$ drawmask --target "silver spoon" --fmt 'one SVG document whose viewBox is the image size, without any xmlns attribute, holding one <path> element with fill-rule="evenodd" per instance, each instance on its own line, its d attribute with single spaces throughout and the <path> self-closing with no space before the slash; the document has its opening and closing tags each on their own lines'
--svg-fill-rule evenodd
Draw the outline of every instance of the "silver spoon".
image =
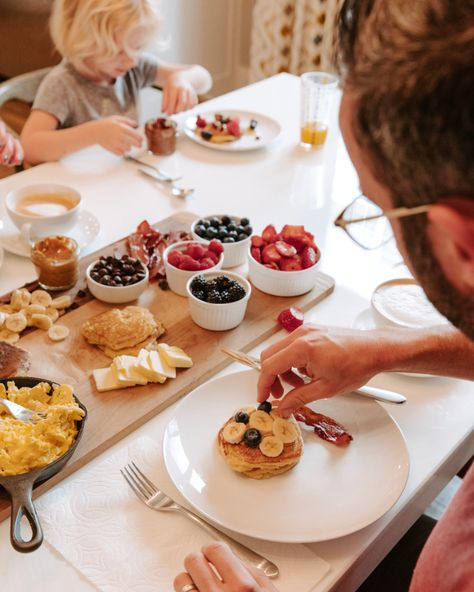
<svg viewBox="0 0 474 592">
<path fill-rule="evenodd" d="M 194 192 L 194 188 L 184 188 L 178 187 L 172 182 L 163 180 L 161 177 L 155 174 L 150 171 L 140 168 L 139 172 L 149 177 L 158 182 L 163 183 L 169 186 L 171 191 L 172 195 L 176 197 L 185 198 L 190 195 Z"/>
</svg>

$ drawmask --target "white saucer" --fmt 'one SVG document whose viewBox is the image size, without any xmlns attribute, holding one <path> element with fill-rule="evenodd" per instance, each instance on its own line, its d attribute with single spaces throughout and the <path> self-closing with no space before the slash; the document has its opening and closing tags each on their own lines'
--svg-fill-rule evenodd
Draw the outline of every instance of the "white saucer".
<svg viewBox="0 0 474 592">
<path fill-rule="evenodd" d="M 90 212 L 83 210 L 79 215 L 78 223 L 71 229 L 67 232 L 67 236 L 75 239 L 81 250 L 90 245 L 100 232 L 100 224 L 97 218 Z M 17 228 L 12 222 L 6 214 L 0 222 L 0 246 L 12 253 L 24 257 L 30 257 L 30 248 L 23 240 Z M 0 261 L 4 258 L 1 256 Z"/>
</svg>

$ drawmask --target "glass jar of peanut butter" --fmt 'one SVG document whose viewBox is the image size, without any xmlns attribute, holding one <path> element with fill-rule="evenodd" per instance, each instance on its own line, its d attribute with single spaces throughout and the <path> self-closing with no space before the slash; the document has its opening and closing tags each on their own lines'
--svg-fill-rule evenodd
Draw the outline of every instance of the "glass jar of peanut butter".
<svg viewBox="0 0 474 592">
<path fill-rule="evenodd" d="M 165 156 L 173 154 L 176 148 L 176 134 L 177 126 L 175 121 L 165 118 L 156 118 L 158 119 L 148 121 L 145 125 L 145 132 L 148 143 L 148 149 L 155 155 Z"/>
<path fill-rule="evenodd" d="M 76 283 L 78 276 L 78 258 L 79 248 L 77 243 L 74 239 L 64 236 L 49 236 L 37 240 L 32 247 L 31 258 L 37 270 L 39 283 L 42 288 L 46 290 L 64 290 L 72 287 Z"/>
</svg>

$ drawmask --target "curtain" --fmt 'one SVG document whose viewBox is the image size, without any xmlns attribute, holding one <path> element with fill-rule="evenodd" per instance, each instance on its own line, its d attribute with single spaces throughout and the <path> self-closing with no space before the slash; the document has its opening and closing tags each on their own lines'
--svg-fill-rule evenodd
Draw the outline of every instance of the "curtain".
<svg viewBox="0 0 474 592">
<path fill-rule="evenodd" d="M 335 47 L 335 25 L 338 10 L 343 0 L 255 0 L 253 10 L 250 58 L 250 77 L 253 82 L 281 72 L 287 72 L 298 75 L 306 71 L 322 70 L 334 71 L 333 63 Z"/>
</svg>

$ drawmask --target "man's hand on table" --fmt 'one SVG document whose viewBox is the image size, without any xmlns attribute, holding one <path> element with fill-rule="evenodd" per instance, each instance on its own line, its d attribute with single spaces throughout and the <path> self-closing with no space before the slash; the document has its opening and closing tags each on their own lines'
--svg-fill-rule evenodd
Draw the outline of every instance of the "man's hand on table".
<svg viewBox="0 0 474 592">
<path fill-rule="evenodd" d="M 378 363 L 380 346 L 368 331 L 364 332 L 341 328 L 306 325 L 299 328 L 283 339 L 263 351 L 261 355 L 261 371 L 258 383 L 258 401 L 264 401 L 270 394 L 277 398 L 282 398 L 278 408 L 286 415 L 314 400 L 349 392 L 361 386 L 380 371 Z M 291 368 L 297 368 L 303 374 L 313 379 L 309 384 L 304 384 L 302 379 L 291 372 Z M 280 376 L 294 388 L 283 397 L 283 387 Z"/>
<path fill-rule="evenodd" d="M 267 577 L 259 570 L 240 561 L 226 544 L 217 541 L 203 547 L 201 552 L 192 553 L 186 556 L 184 562 L 185 571 L 177 575 L 174 581 L 174 592 L 180 592 L 184 589 L 195 590 L 202 592 L 236 592 L 242 590 L 251 590 L 255 592 L 278 592 Z M 211 566 L 212 565 L 220 576 L 221 581 L 216 575 Z M 194 583 L 194 588 L 186 588 Z"/>
</svg>

